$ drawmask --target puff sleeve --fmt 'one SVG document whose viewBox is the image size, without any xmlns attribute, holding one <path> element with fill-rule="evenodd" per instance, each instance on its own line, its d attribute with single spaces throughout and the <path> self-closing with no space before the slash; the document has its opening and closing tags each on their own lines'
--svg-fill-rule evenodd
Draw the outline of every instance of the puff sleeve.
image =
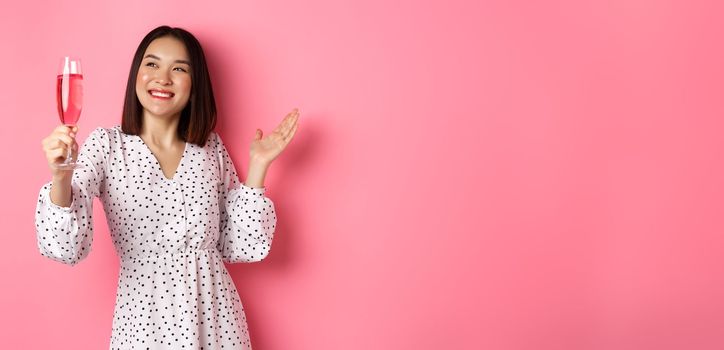
<svg viewBox="0 0 724 350">
<path fill-rule="evenodd" d="M 215 145 L 219 168 L 220 181 L 218 185 L 218 191 L 220 218 L 220 230 L 216 248 L 221 252 L 223 262 L 229 263 L 250 262 L 260 261 L 266 257 L 270 251 L 276 225 L 276 216 L 273 202 L 265 194 L 266 187 L 256 188 L 248 187 L 239 181 L 233 162 L 220 136 L 216 133 Z"/>
<path fill-rule="evenodd" d="M 71 195 L 72 201 L 69 207 L 62 207 L 52 202 L 50 196 L 52 181 L 48 182 L 41 187 L 36 205 L 35 222 L 38 249 L 42 255 L 56 261 L 73 266 L 85 258 L 90 253 L 93 237 L 93 198 L 99 196 L 101 185 L 105 179 L 105 170 L 108 160 L 110 145 L 108 133 L 104 128 L 100 127 L 91 132 L 78 153 L 78 162 L 84 165 L 85 169 L 75 169 L 71 179 Z"/>
</svg>

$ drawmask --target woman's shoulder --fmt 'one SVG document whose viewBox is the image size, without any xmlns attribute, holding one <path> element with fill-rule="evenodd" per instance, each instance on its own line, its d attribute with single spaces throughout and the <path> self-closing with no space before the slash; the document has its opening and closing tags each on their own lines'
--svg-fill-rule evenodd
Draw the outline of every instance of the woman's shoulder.
<svg viewBox="0 0 724 350">
<path fill-rule="evenodd" d="M 103 142 L 108 144 L 113 143 L 122 139 L 122 135 L 123 133 L 120 125 L 114 125 L 110 127 L 98 126 L 91 132 L 91 136 L 96 136 L 100 138 Z"/>
<path fill-rule="evenodd" d="M 214 130 L 213 130 L 209 132 L 209 134 L 207 138 L 207 142 L 210 141 L 215 141 L 220 138 L 220 137 L 216 131 Z"/>
<path fill-rule="evenodd" d="M 133 134 L 128 134 L 124 132 L 122 126 L 119 124 L 106 128 L 102 128 L 109 136 L 113 140 L 120 142 L 126 141 L 126 140 L 138 137 L 137 135 Z"/>
<path fill-rule="evenodd" d="M 116 133 L 113 127 L 109 128 L 101 126 L 98 126 L 89 133 L 86 139 L 88 141 L 92 141 L 95 143 L 99 143 L 102 145 L 107 145 L 111 140 Z"/>
<path fill-rule="evenodd" d="M 208 144 L 215 150 L 216 150 L 220 147 L 219 146 L 223 147 L 224 145 L 222 138 L 220 134 L 214 130 L 212 130 L 209 134 L 207 141 L 207 145 Z"/>
<path fill-rule="evenodd" d="M 122 132 L 120 125 L 110 126 L 112 127 L 98 126 L 94 128 L 88 135 L 85 142 L 90 144 L 88 147 L 104 148 L 106 152 L 116 148 L 122 146 L 125 142 L 124 136 L 125 137 L 129 136 Z"/>
<path fill-rule="evenodd" d="M 108 136 L 108 137 L 116 135 L 120 133 L 122 133 L 121 127 L 119 126 L 103 127 L 105 126 L 97 126 L 91 131 L 90 135 L 94 135 L 92 136 L 99 135 Z"/>
</svg>

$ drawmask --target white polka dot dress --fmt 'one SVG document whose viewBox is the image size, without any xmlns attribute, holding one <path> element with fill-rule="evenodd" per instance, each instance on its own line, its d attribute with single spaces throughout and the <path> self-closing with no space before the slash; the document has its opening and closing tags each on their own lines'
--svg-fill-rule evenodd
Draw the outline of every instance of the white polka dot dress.
<svg viewBox="0 0 724 350">
<path fill-rule="evenodd" d="M 93 198 L 98 196 L 103 204 L 112 240 L 121 262 L 110 344 L 110 349 L 252 349 L 243 307 L 237 291 L 224 263 L 253 262 L 263 260 L 270 251 L 276 222 L 273 202 L 264 195 L 265 188 L 249 188 L 239 181 L 234 165 L 220 137 L 213 131 L 204 147 L 187 142 L 181 161 L 171 180 L 165 177 L 155 156 L 139 136 L 124 134 L 119 125 L 111 128 L 97 128 L 88 137 L 81 148 L 77 160 L 88 168 L 75 170 L 72 177 L 72 202 L 70 207 L 61 207 L 51 202 L 49 195 L 52 181 L 42 186 L 37 203 L 35 220 L 38 248 L 43 256 L 70 265 L 75 265 L 90 253 L 93 237 Z"/>
</svg>

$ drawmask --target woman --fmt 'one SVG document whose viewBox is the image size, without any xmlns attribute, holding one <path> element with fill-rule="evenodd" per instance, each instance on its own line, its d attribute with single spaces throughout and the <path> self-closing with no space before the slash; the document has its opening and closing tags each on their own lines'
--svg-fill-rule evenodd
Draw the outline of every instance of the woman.
<svg viewBox="0 0 724 350">
<path fill-rule="evenodd" d="M 264 137 L 259 129 L 251 142 L 249 171 L 245 183 L 240 183 L 233 163 L 219 135 L 213 131 L 216 121 L 216 107 L 203 51 L 195 37 L 184 29 L 161 26 L 147 34 L 136 51 L 129 76 L 121 125 L 110 128 L 96 128 L 89 136 L 80 151 L 74 138 L 78 127 L 58 126 L 42 143 L 53 177 L 40 189 L 35 220 L 39 251 L 42 255 L 73 266 L 86 257 L 91 249 L 93 234 L 93 198 L 97 196 L 102 201 L 112 239 L 121 263 L 110 345 L 111 349 L 251 349 L 250 340 L 244 311 L 237 291 L 224 263 L 253 262 L 265 259 L 270 249 L 276 224 L 274 205 L 265 195 L 264 178 L 270 164 L 290 142 L 297 128 L 299 113 L 295 108 L 274 131 Z M 69 146 L 85 168 L 67 171 L 54 169 L 51 164 L 63 161 Z"/>
</svg>

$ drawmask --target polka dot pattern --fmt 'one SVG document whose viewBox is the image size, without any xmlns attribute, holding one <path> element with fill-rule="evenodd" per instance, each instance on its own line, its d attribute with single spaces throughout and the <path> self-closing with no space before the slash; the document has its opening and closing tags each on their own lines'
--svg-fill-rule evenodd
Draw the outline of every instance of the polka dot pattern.
<svg viewBox="0 0 724 350">
<path fill-rule="evenodd" d="M 92 131 L 81 148 L 77 159 L 87 167 L 75 170 L 71 179 L 72 201 L 69 207 L 58 206 L 49 199 L 52 180 L 41 187 L 37 203 L 35 219 L 38 248 L 41 255 L 73 267 L 90 254 L 93 238 L 93 200 L 97 196 L 102 203 L 115 249 L 121 261 L 110 345 L 110 349 L 251 349 L 250 338 L 242 302 L 224 263 L 249 263 L 263 260 L 270 251 L 276 224 L 274 204 L 265 194 L 266 187 L 252 188 L 240 182 L 231 158 L 219 135 L 213 131 L 204 146 L 187 143 L 180 164 L 171 179 L 165 177 L 155 156 L 139 136 L 124 134 L 119 125 L 111 128 L 98 128 Z"/>
</svg>

